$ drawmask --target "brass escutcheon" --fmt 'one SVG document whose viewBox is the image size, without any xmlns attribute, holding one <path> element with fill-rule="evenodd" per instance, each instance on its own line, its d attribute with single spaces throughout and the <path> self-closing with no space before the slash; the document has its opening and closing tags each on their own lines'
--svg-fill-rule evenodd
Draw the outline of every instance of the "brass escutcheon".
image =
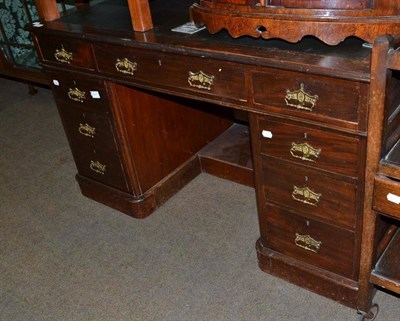
<svg viewBox="0 0 400 321">
<path fill-rule="evenodd" d="M 86 98 L 86 94 L 85 92 L 80 90 L 76 87 L 74 88 L 69 88 L 68 92 L 68 96 L 71 100 L 75 101 L 80 102 L 82 103 Z"/>
<path fill-rule="evenodd" d="M 100 174 L 104 175 L 106 171 L 106 165 L 102 164 L 98 161 L 95 161 L 91 160 L 90 165 L 90 169 L 95 172 Z"/>
<path fill-rule="evenodd" d="M 292 146 L 290 150 L 291 155 L 295 158 L 298 158 L 305 161 L 316 162 L 321 152 L 321 149 L 317 149 L 313 147 L 307 143 L 295 144 L 297 143 L 292 143 Z"/>
<path fill-rule="evenodd" d="M 294 242 L 296 246 L 300 247 L 309 251 L 311 251 L 317 253 L 320 248 L 323 242 L 314 240 L 313 238 L 308 235 L 301 235 L 297 233 L 295 233 L 295 238 Z"/>
<path fill-rule="evenodd" d="M 191 87 L 199 88 L 200 89 L 211 90 L 211 88 L 213 84 L 215 76 L 212 75 L 210 76 L 201 71 L 195 72 L 193 72 L 189 71 L 188 82 Z"/>
<path fill-rule="evenodd" d="M 312 190 L 307 187 L 300 188 L 294 185 L 293 189 L 292 196 L 294 200 L 310 205 L 317 206 L 320 200 L 321 194 L 313 192 Z"/>
<path fill-rule="evenodd" d="M 117 59 L 115 65 L 116 70 L 121 73 L 125 74 L 134 75 L 134 74 L 137 70 L 137 66 L 138 66 L 137 62 L 133 62 L 131 61 L 127 58 L 122 58 L 124 59 Z"/>
<path fill-rule="evenodd" d="M 287 90 L 286 92 L 285 101 L 287 106 L 295 107 L 297 109 L 303 110 L 312 111 L 313 109 L 316 105 L 318 99 L 318 95 L 313 96 L 309 94 L 304 91 L 304 84 L 302 83 L 301 82 L 300 89 L 295 91 L 291 91 Z"/>
<path fill-rule="evenodd" d="M 79 133 L 85 136 L 93 138 L 95 137 L 96 129 L 95 127 L 92 127 L 88 124 L 87 123 L 85 124 L 80 123 L 78 129 Z"/>
<path fill-rule="evenodd" d="M 64 49 L 63 45 L 61 45 L 61 49 L 56 49 L 54 56 L 57 61 L 68 64 L 73 60 L 73 54 L 72 52 L 68 52 Z"/>
</svg>

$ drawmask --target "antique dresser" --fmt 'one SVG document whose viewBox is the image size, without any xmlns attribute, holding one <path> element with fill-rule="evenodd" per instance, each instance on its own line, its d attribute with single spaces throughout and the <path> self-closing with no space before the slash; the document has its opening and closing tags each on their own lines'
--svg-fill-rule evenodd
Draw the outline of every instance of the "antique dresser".
<svg viewBox="0 0 400 321">
<path fill-rule="evenodd" d="M 28 27 L 33 32 L 38 52 L 48 75 L 78 171 L 77 180 L 84 195 L 137 218 L 146 217 L 198 174 L 205 172 L 255 187 L 261 234 L 256 246 L 260 269 L 364 312 L 371 307 L 373 290 L 369 279 L 371 266 L 390 241 L 399 244 L 398 224 L 382 216 L 373 216 L 372 203 L 373 184 L 380 156 L 395 147 L 400 135 L 399 125 L 400 75 L 386 70 L 388 52 L 393 51 L 398 41 L 389 37 L 379 38 L 372 48 L 359 38 L 354 37 L 325 41 L 338 44 L 331 46 L 313 37 L 305 37 L 295 45 L 283 40 L 267 40 L 246 36 L 234 39 L 225 31 L 212 35 L 206 30 L 180 27 L 189 21 L 190 1 L 156 1 L 150 2 L 154 28 L 146 32 L 133 32 L 127 4 L 123 1 L 108 1 L 83 11 L 74 12 L 51 22 L 34 23 Z M 220 30 L 200 12 L 219 7 L 254 5 L 251 1 L 202 1 L 191 8 L 193 19 L 206 23 L 211 32 Z M 286 9 L 300 1 L 271 1 L 264 3 L 266 13 L 272 5 Z M 371 5 L 370 1 L 351 1 L 363 10 Z M 310 11 L 333 1 L 306 1 L 315 5 Z"/>
</svg>

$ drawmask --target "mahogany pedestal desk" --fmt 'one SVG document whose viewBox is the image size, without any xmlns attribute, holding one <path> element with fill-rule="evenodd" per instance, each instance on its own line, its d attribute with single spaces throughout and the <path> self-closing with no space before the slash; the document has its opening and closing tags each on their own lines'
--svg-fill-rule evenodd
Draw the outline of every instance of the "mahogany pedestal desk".
<svg viewBox="0 0 400 321">
<path fill-rule="evenodd" d="M 371 305 L 370 293 L 360 292 L 360 266 L 367 163 L 367 144 L 371 73 L 371 49 L 364 47 L 362 40 L 351 38 L 336 46 L 328 46 L 313 38 L 305 38 L 295 45 L 284 41 L 247 38 L 232 39 L 225 31 L 211 36 L 204 30 L 190 35 L 170 30 L 189 21 L 188 12 L 191 1 L 157 1 L 151 2 L 155 29 L 142 33 L 132 33 L 128 7 L 123 2 L 111 1 L 70 14 L 54 21 L 30 26 L 43 64 L 50 78 L 54 95 L 78 170 L 77 179 L 84 195 L 137 218 L 143 219 L 202 171 L 254 187 L 256 191 L 261 235 L 256 245 L 260 269 L 361 311 L 367 311 Z M 390 125 L 384 127 L 389 147 L 393 146 L 399 135 L 399 81 L 394 73 L 387 89 L 390 97 Z M 377 223 L 377 240 L 383 239 L 389 224 L 383 220 Z"/>
</svg>

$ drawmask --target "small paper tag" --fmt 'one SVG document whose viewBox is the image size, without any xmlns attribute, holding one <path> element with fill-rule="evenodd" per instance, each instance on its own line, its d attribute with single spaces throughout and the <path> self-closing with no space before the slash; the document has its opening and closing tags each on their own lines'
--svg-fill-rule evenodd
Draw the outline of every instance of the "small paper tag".
<svg viewBox="0 0 400 321">
<path fill-rule="evenodd" d="M 388 195 L 387 193 L 387 198 L 389 201 L 394 203 L 398 205 L 400 204 L 400 196 L 394 195 L 396 194 L 389 193 Z"/>
<path fill-rule="evenodd" d="M 271 132 L 267 130 L 263 130 L 262 132 L 262 136 L 265 138 L 272 138 L 273 136 L 272 132 Z"/>
<path fill-rule="evenodd" d="M 35 27 L 41 27 L 44 25 L 40 22 L 34 22 L 31 24 Z"/>
<path fill-rule="evenodd" d="M 94 99 L 100 99 L 100 95 L 98 91 L 90 91 L 91 97 Z"/>
<path fill-rule="evenodd" d="M 60 85 L 59 81 L 54 79 L 53 82 L 53 83 L 55 86 L 59 86 Z"/>
<path fill-rule="evenodd" d="M 195 26 L 192 22 L 188 22 L 184 24 L 175 28 L 171 29 L 171 31 L 183 33 L 189 34 L 193 34 L 200 31 L 205 29 L 205 26 L 199 27 Z"/>
</svg>

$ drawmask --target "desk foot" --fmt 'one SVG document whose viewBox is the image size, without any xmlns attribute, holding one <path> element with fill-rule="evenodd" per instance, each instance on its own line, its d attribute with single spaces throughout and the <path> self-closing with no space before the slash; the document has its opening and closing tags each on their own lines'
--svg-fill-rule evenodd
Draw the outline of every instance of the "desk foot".
<svg viewBox="0 0 400 321">
<path fill-rule="evenodd" d="M 357 305 L 358 291 L 358 284 L 357 282 L 322 269 L 316 267 L 264 247 L 260 238 L 256 244 L 257 255 L 260 269 L 265 272 L 283 279 L 291 283 L 307 289 L 318 294 L 334 300 L 342 304 L 350 307 L 356 309 Z"/>
<path fill-rule="evenodd" d="M 378 304 L 374 304 L 370 309 L 368 312 L 368 313 L 360 315 L 359 321 L 371 321 L 375 320 L 378 313 L 379 312 L 379 308 Z"/>
<path fill-rule="evenodd" d="M 147 217 L 152 213 L 193 179 L 201 173 L 200 163 L 196 155 L 147 191 L 141 195 L 137 196 L 130 194 L 100 183 L 93 180 L 77 174 L 76 178 L 80 186 L 83 195 L 94 200 L 124 213 L 135 218 L 140 219 Z"/>
</svg>

